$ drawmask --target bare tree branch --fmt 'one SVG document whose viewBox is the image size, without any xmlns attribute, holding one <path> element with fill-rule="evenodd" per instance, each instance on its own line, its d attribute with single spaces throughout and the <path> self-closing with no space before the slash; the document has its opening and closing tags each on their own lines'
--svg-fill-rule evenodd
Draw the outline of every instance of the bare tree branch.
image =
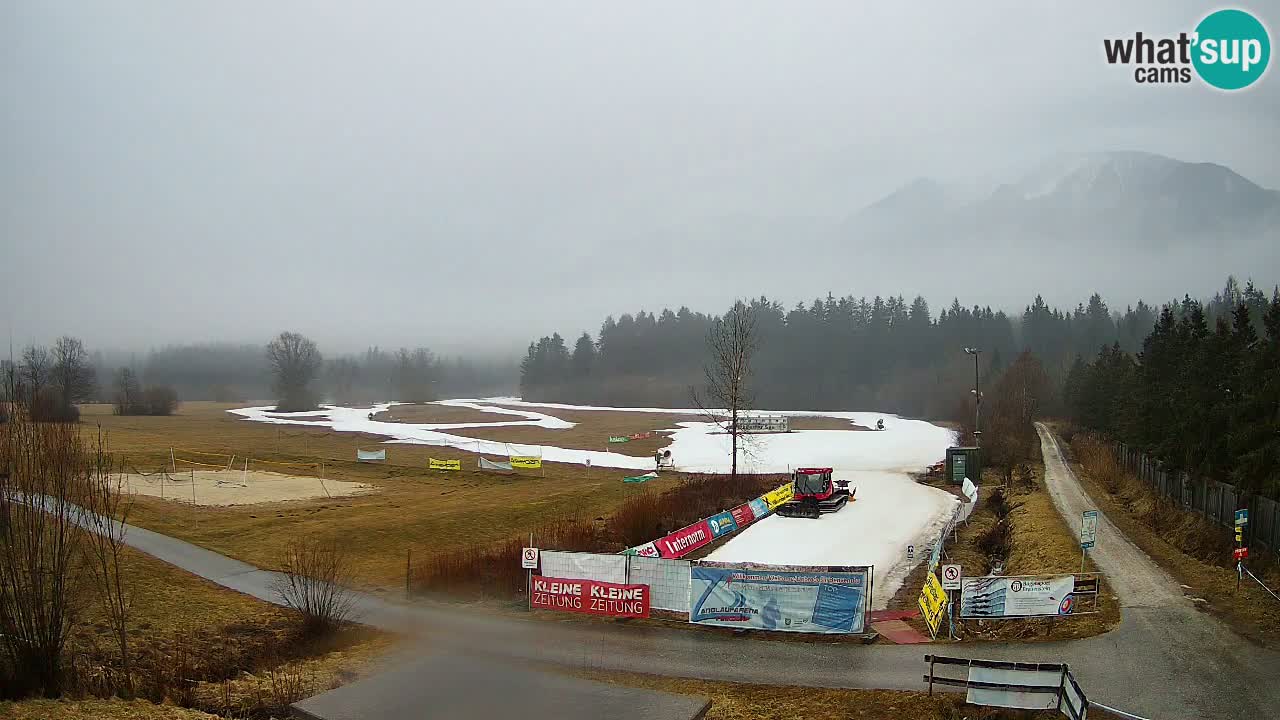
<svg viewBox="0 0 1280 720">
<path fill-rule="evenodd" d="M 693 402 L 708 419 L 731 436 L 731 477 L 736 480 L 738 473 L 738 459 L 740 447 L 751 443 L 741 435 L 739 417 L 754 404 L 754 394 L 750 388 L 752 368 L 751 361 L 757 349 L 756 320 L 754 309 L 739 300 L 725 316 L 715 319 L 707 337 L 710 358 L 704 366 L 705 390 L 702 394 L 692 390 Z"/>
</svg>

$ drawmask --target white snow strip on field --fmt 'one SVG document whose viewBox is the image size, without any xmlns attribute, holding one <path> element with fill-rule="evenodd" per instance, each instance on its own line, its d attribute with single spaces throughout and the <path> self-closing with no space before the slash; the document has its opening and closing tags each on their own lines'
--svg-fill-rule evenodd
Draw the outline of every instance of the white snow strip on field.
<svg viewBox="0 0 1280 720">
<path fill-rule="evenodd" d="M 633 457 L 605 451 L 590 451 L 477 439 L 450 434 L 442 430 L 520 426 L 537 426 L 553 429 L 565 429 L 574 425 L 544 413 L 510 410 L 499 414 L 523 416 L 526 420 L 483 423 L 430 423 L 418 424 L 370 420 L 369 415 L 376 415 L 397 403 L 382 403 L 369 408 L 354 409 L 327 405 L 308 413 L 276 413 L 270 406 L 237 409 L 229 411 L 249 420 L 266 423 L 328 427 L 339 432 L 367 433 L 388 437 L 387 443 L 415 444 L 452 447 L 458 450 L 480 454 L 541 456 L 545 461 L 582 464 L 589 458 L 593 466 L 629 469 L 648 469 L 653 467 L 653 459 L 645 457 Z M 439 403 L 488 411 L 500 411 L 504 409 L 469 401 L 443 401 Z M 321 415 L 329 419 L 320 421 L 294 419 L 300 415 L 310 417 Z"/>
</svg>

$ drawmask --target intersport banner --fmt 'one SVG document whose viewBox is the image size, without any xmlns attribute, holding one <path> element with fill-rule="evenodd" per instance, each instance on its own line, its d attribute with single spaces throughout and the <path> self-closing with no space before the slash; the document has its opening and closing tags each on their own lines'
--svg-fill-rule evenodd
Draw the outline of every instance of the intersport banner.
<svg viewBox="0 0 1280 720">
<path fill-rule="evenodd" d="M 830 567 L 804 568 L 777 566 L 761 566 L 747 567 L 722 563 L 700 562 L 691 567 L 690 596 L 690 622 L 736 628 L 830 634 L 863 632 L 869 598 L 869 585 L 872 569 L 868 567 Z"/>
<path fill-rule="evenodd" d="M 752 522 L 764 518 L 776 508 L 792 499 L 792 485 L 788 483 L 744 504 L 688 526 L 650 543 L 627 550 L 623 553 L 648 557 L 679 558 L 709 543 L 713 540 L 741 529 Z M 653 556 L 648 552 L 657 552 Z"/>
<path fill-rule="evenodd" d="M 1059 576 L 987 577 L 965 578 L 962 583 L 961 594 L 961 618 L 1009 618 L 1066 615 L 1073 613 L 1075 578 L 1072 574 Z"/>
<path fill-rule="evenodd" d="M 455 471 L 461 469 L 461 461 L 457 459 L 449 460 L 442 460 L 434 458 L 429 458 L 429 469 L 438 470 L 444 470 Z"/>
<path fill-rule="evenodd" d="M 532 592 L 530 596 L 530 607 L 536 608 L 615 617 L 648 618 L 650 613 L 649 587 L 645 585 L 620 584 L 580 579 L 563 579 L 539 576 L 533 576 L 532 581 Z"/>
<path fill-rule="evenodd" d="M 690 525 L 653 542 L 657 547 L 662 558 L 679 558 L 711 542 L 714 537 L 706 519 Z"/>
</svg>

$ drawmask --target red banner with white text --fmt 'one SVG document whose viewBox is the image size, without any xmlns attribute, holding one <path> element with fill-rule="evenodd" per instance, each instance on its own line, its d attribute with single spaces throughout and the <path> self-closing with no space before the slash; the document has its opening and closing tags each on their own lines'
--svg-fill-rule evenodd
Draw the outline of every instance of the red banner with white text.
<svg viewBox="0 0 1280 720">
<path fill-rule="evenodd" d="M 579 579 L 564 579 L 534 576 L 532 580 L 531 607 L 536 608 L 615 617 L 648 618 L 650 613 L 650 595 L 648 585 L 619 584 Z"/>
<path fill-rule="evenodd" d="M 705 519 L 671 533 L 664 537 L 654 541 L 662 558 L 679 558 L 711 542 L 714 536 L 706 520 Z"/>
</svg>

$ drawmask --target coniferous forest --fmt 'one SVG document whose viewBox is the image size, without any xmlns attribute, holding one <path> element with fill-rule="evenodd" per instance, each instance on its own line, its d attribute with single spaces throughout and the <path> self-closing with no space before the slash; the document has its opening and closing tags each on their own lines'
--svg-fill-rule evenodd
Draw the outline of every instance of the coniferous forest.
<svg viewBox="0 0 1280 720">
<path fill-rule="evenodd" d="M 1249 492 L 1280 492 L 1280 294 L 1273 293 L 1270 301 L 1251 287 L 1242 292 L 1221 294 L 1208 304 L 1188 299 L 1163 307 L 1153 329 L 1136 353 L 1115 345 L 1101 348 L 1093 357 L 1076 359 L 1061 389 L 1067 415 L 1084 427 L 1125 442 L 1158 459 L 1166 468 L 1234 484 Z"/>
<path fill-rule="evenodd" d="M 757 320 L 757 352 L 752 365 L 753 406 L 762 409 L 865 409 L 970 423 L 975 363 L 964 347 L 980 347 L 979 370 L 984 393 L 996 390 L 1010 366 L 1027 351 L 1047 380 L 1048 390 L 1038 401 L 1038 414 L 1070 417 L 1082 426 L 1131 443 L 1173 467 L 1255 488 L 1263 487 L 1280 462 L 1280 292 L 1267 293 L 1229 278 L 1224 288 L 1207 301 L 1184 299 L 1153 306 L 1144 302 L 1116 311 L 1097 294 L 1069 311 L 1050 307 L 1038 296 L 1018 314 L 961 305 L 958 300 L 934 316 L 924 299 L 825 297 L 788 309 L 764 297 L 749 301 Z M 690 407 L 692 388 L 702 385 L 707 336 L 714 317 L 682 308 L 606 318 L 595 337 L 585 332 L 569 343 L 558 333 L 531 343 L 521 366 L 521 389 L 525 399 L 611 405 Z"/>
</svg>

